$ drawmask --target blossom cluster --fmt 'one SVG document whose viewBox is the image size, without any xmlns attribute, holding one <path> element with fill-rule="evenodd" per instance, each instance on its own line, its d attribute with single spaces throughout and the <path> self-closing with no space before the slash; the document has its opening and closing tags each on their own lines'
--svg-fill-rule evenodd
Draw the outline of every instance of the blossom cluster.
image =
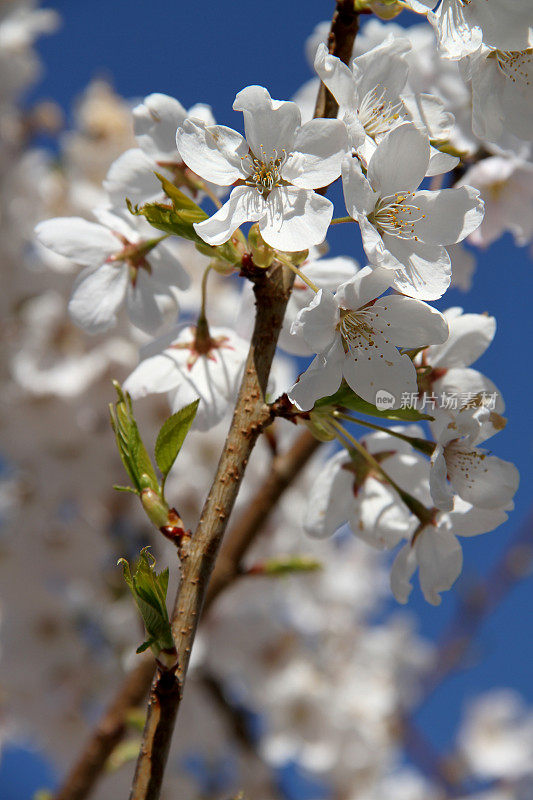
<svg viewBox="0 0 533 800">
<path fill-rule="evenodd" d="M 305 304 L 289 307 L 279 346 L 291 352 L 316 354 L 312 363 L 286 391 L 294 419 L 318 425 L 347 448 L 344 456 L 334 456 L 338 469 L 318 479 L 310 513 L 321 516 L 324 529 L 332 531 L 352 517 L 354 531 L 379 548 L 407 542 L 395 561 L 390 583 L 398 600 L 406 602 L 409 577 L 419 565 L 423 593 L 434 604 L 461 572 L 462 555 L 454 532 L 484 533 L 505 520 L 519 481 L 515 467 L 478 447 L 504 426 L 503 402 L 488 379 L 467 368 L 489 343 L 495 327 L 482 316 L 451 310 L 445 315 L 430 304 L 443 296 L 451 283 L 452 265 L 449 249 L 478 233 L 486 207 L 479 190 L 463 179 L 441 188 L 463 157 L 453 143 L 457 121 L 436 88 L 420 91 L 412 40 L 391 31 L 346 65 L 319 42 L 314 55 L 314 69 L 339 106 L 337 119 L 304 119 L 298 102 L 273 100 L 265 87 L 249 86 L 238 93 L 232 107 L 244 117 L 244 135 L 215 121 L 209 107 L 200 103 L 187 111 L 175 98 L 153 93 L 133 110 L 136 145 L 112 163 L 104 183 L 106 202 L 92 211 L 95 221 L 73 218 L 48 219 L 37 226 L 39 244 L 84 268 L 76 280 L 69 307 L 72 319 L 92 333 L 113 327 L 122 304 L 134 326 L 151 334 L 175 316 L 192 278 L 181 259 L 173 228 L 150 224 L 149 208 L 164 209 L 164 196 L 200 213 L 186 234 L 214 256 L 203 278 L 201 312 L 195 324 L 180 322 L 143 347 L 141 362 L 124 383 L 132 398 L 167 392 L 174 411 L 200 397 L 196 426 L 205 431 L 221 420 L 236 396 L 248 347 L 245 320 L 250 314 L 250 295 L 245 293 L 237 327 L 209 326 L 206 308 L 208 272 L 215 269 L 229 275 L 249 261 L 264 269 L 278 262 L 293 270 L 308 288 Z M 369 454 L 365 465 L 352 453 L 351 434 L 341 426 L 342 407 L 354 410 L 353 397 L 373 408 L 384 402 L 392 418 L 407 396 L 426 398 L 428 389 L 441 391 L 445 401 L 429 415 L 431 435 L 408 459 L 410 468 L 378 462 L 364 440 L 358 447 Z M 442 3 L 431 18 L 439 33 L 439 45 L 445 57 L 470 61 L 474 102 L 473 133 L 488 146 L 495 139 L 475 125 L 478 73 L 494 63 L 509 78 L 492 35 L 498 27 L 492 16 L 456 4 Z M 368 264 L 361 269 L 348 259 L 324 260 L 319 256 L 332 222 L 358 225 Z M 505 47 L 530 35 L 526 10 L 520 6 L 510 21 Z M 366 499 L 366 480 L 380 483 L 395 533 L 389 538 L 381 504 Z M 323 191 L 340 177 L 347 216 L 333 220 L 334 207 Z M 209 217 L 195 203 L 206 197 L 218 207 Z M 399 435 L 403 442 L 425 438 L 419 432 Z M 452 403 L 449 394 L 471 397 L 467 403 Z M 518 114 L 524 85 L 511 102 Z M 469 30 L 456 35 L 448 17 Z M 240 229 L 251 222 L 248 241 Z M 372 537 L 361 520 L 368 514 Z M 233 247 L 233 259 L 220 247 Z M 356 511 L 346 512 L 356 496 Z M 281 393 L 271 386 L 273 400 Z"/>
</svg>

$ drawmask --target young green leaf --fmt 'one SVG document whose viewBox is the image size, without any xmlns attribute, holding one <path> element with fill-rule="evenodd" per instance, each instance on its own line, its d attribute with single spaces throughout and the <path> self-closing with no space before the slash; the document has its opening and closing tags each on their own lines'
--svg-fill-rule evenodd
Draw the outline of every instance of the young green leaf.
<svg viewBox="0 0 533 800">
<path fill-rule="evenodd" d="M 119 384 L 115 380 L 114 384 L 118 397 L 117 403 L 110 405 L 111 424 L 115 434 L 118 450 L 125 468 L 133 484 L 133 491 L 138 494 L 145 488 L 150 488 L 159 493 L 159 486 L 153 465 L 142 441 L 134 416 L 130 396 L 124 393 Z"/>
<path fill-rule="evenodd" d="M 166 233 L 176 235 L 194 242 L 201 252 L 213 258 L 218 258 L 233 264 L 238 264 L 241 260 L 244 249 L 240 250 L 236 247 L 237 240 L 244 244 L 245 240 L 240 231 L 236 231 L 231 240 L 219 246 L 215 247 L 206 244 L 196 232 L 193 224 L 208 219 L 208 214 L 191 199 L 164 177 L 156 172 L 156 176 L 160 181 L 164 191 L 171 201 L 172 205 L 157 203 L 148 203 L 140 207 L 133 207 L 130 201 L 126 201 L 130 213 L 144 216 L 153 227 Z"/>
<path fill-rule="evenodd" d="M 188 433 L 197 411 L 199 400 L 196 400 L 180 410 L 167 419 L 161 428 L 158 435 L 155 447 L 155 456 L 158 467 L 165 479 L 167 476 L 179 452 Z"/>
<path fill-rule="evenodd" d="M 150 647 L 156 658 L 161 658 L 162 651 L 172 658 L 175 650 L 166 603 L 169 572 L 168 568 L 160 573 L 155 572 L 155 559 L 146 546 L 140 553 L 140 557 L 133 574 L 127 561 L 123 557 L 117 562 L 122 566 L 124 578 L 132 593 L 145 627 L 148 639 L 136 650 L 139 653 Z"/>
<path fill-rule="evenodd" d="M 164 192 L 171 201 L 176 211 L 184 211 L 193 212 L 197 217 L 197 221 L 201 221 L 209 216 L 190 198 L 186 195 L 160 173 L 154 172 L 160 182 Z"/>
</svg>

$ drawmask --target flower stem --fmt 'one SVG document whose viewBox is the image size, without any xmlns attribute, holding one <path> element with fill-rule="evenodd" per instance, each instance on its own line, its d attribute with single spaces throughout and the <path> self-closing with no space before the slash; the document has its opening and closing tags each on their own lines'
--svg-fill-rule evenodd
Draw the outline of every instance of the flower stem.
<svg viewBox="0 0 533 800">
<path fill-rule="evenodd" d="M 332 219 L 330 224 L 333 225 L 343 223 L 355 222 L 353 218 L 349 216 L 344 216 L 346 217 L 341 217 Z"/>
<path fill-rule="evenodd" d="M 431 456 L 435 447 L 434 443 L 419 437 L 412 437 L 382 426 L 371 423 L 338 411 L 333 411 L 333 417 L 344 420 L 378 431 L 383 432 L 400 439 L 410 444 L 413 448 L 418 450 L 426 455 Z"/>
<path fill-rule="evenodd" d="M 195 344 L 195 349 L 197 353 L 208 353 L 212 345 L 209 327 L 206 312 L 207 286 L 208 275 L 211 270 L 211 264 L 205 270 L 202 278 L 201 287 L 201 306 L 196 325 Z"/>
<path fill-rule="evenodd" d="M 319 288 L 297 267 L 288 260 L 281 256 L 279 252 L 276 252 L 276 258 L 282 263 L 290 269 L 312 290 L 318 294 Z"/>
<path fill-rule="evenodd" d="M 384 478 L 396 491 L 404 503 L 409 509 L 419 520 L 422 525 L 426 525 L 432 522 L 433 518 L 433 511 L 427 508 L 409 493 L 399 487 L 367 449 L 335 420 L 330 420 L 330 425 L 335 429 L 337 437 L 344 445 L 346 441 L 358 451 L 358 452 L 376 472 Z"/>
</svg>

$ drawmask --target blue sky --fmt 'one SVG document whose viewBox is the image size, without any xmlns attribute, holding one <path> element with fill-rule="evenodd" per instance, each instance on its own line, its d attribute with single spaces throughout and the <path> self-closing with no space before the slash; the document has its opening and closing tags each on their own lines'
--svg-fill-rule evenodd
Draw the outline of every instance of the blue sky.
<svg viewBox="0 0 533 800">
<path fill-rule="evenodd" d="M 122 96 L 137 98 L 158 90 L 175 96 L 187 107 L 197 102 L 209 102 L 218 121 L 239 128 L 242 120 L 230 109 L 235 95 L 245 84 L 264 84 L 275 98 L 289 98 L 310 75 L 302 45 L 316 23 L 330 15 L 335 3 L 324 0 L 308 0 L 304 3 L 271 0 L 267 3 L 227 2 L 177 3 L 173 0 L 160 0 L 152 4 L 136 0 L 58 0 L 47 5 L 58 10 L 64 21 L 60 30 L 37 44 L 46 72 L 28 99 L 54 98 L 67 112 L 92 77 L 107 77 Z M 485 536 L 464 540 L 466 576 L 487 573 L 528 517 L 532 494 L 529 474 L 533 445 L 530 411 L 533 399 L 530 346 L 533 341 L 533 315 L 530 308 L 531 261 L 525 248 L 517 249 L 507 235 L 488 250 L 478 254 L 478 266 L 473 289 L 468 295 L 451 290 L 439 306 L 462 305 L 467 311 L 488 311 L 496 316 L 499 327 L 494 344 L 475 366 L 492 378 L 506 397 L 509 425 L 491 444 L 496 454 L 517 463 L 523 479 L 511 520 L 503 527 Z M 533 661 L 533 637 L 526 635 L 531 625 L 531 580 L 515 588 L 483 628 L 476 649 L 477 667 L 447 680 L 417 717 L 428 738 L 441 746 L 448 741 L 465 698 L 475 692 L 502 685 L 514 687 L 533 703 L 530 666 Z M 425 605 L 417 592 L 411 604 L 423 633 L 434 638 L 455 612 L 454 592 L 449 592 L 438 609 Z M 338 225 L 331 238 L 332 254 L 346 253 L 364 260 L 356 227 Z M 26 789 L 11 797 L 24 800 Z M 414 19 L 404 15 L 397 20 L 406 23 Z"/>
</svg>

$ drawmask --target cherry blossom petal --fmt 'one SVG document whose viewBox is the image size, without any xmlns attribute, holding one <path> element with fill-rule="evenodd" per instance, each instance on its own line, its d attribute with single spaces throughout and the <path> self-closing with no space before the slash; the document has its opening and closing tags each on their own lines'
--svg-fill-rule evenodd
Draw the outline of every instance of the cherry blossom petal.
<svg viewBox="0 0 533 800">
<path fill-rule="evenodd" d="M 224 126 L 207 126 L 200 120 L 186 119 L 176 135 L 176 142 L 179 153 L 190 169 L 201 177 L 216 184 L 223 186 L 229 186 L 246 175 L 241 159 L 248 153 L 248 146 L 244 138 L 235 131 Z"/>
<path fill-rule="evenodd" d="M 87 268 L 80 273 L 74 285 L 73 291 L 68 306 L 69 313 L 75 322 L 90 333 L 95 333 L 106 330 L 116 323 L 116 311 L 124 300 L 128 279 L 128 270 L 123 264 L 105 263 L 97 269 Z"/>
<path fill-rule="evenodd" d="M 374 331 L 370 342 L 362 334 L 354 336 L 351 349 L 345 356 L 343 368 L 343 376 L 352 389 L 364 399 L 373 404 L 376 402 L 376 395 L 380 390 L 384 390 L 393 395 L 394 401 L 390 408 L 400 408 L 402 393 L 411 393 L 417 391 L 416 370 L 410 358 L 406 355 L 401 355 L 395 347 L 387 342 L 385 338 L 378 333 Z"/>
<path fill-rule="evenodd" d="M 489 398 L 494 398 L 494 406 L 493 410 L 500 414 L 504 412 L 505 408 L 505 404 L 501 393 L 496 385 L 486 376 L 474 369 L 457 367 L 447 370 L 442 378 L 433 381 L 433 391 L 438 394 L 444 393 L 449 396 L 459 398 L 459 403 L 461 397 L 473 397 L 479 394 L 484 395 Z"/>
<path fill-rule="evenodd" d="M 409 7 L 415 12 L 425 14 L 429 10 L 435 7 L 438 1 L 439 0 L 404 0 L 405 4 Z"/>
<path fill-rule="evenodd" d="M 357 106 L 358 95 L 356 84 L 353 73 L 349 67 L 338 58 L 330 54 L 325 44 L 321 42 L 316 51 L 314 63 L 314 67 L 319 77 L 337 101 L 340 107 L 352 108 Z"/>
<path fill-rule="evenodd" d="M 418 130 L 414 124 L 407 123 L 394 128 L 382 139 L 370 161 L 368 169 L 368 179 L 372 187 L 382 197 L 390 196 L 397 192 L 416 190 L 426 175 L 430 156 L 430 147 L 427 135 Z"/>
<path fill-rule="evenodd" d="M 354 474 L 343 467 L 351 462 L 345 451 L 341 451 L 327 461 L 311 487 L 309 496 L 313 498 L 313 502 L 308 504 L 304 523 L 304 529 L 309 535 L 321 538 L 329 537 L 348 520 L 354 500 L 353 491 Z"/>
<path fill-rule="evenodd" d="M 411 516 L 400 501 L 396 492 L 382 482 L 368 475 L 358 494 L 359 501 L 353 510 L 349 522 L 356 536 L 371 546 L 381 550 L 390 550 L 409 534 L 411 526 Z"/>
<path fill-rule="evenodd" d="M 308 306 L 300 311 L 291 328 L 291 334 L 301 334 L 314 353 L 322 353 L 330 347 L 337 336 L 336 325 L 339 319 L 339 308 L 335 299 L 331 292 L 321 289 L 313 298 Z"/>
<path fill-rule="evenodd" d="M 145 332 L 151 333 L 156 331 L 161 325 L 163 321 L 163 317 L 161 300 L 165 300 L 162 293 L 159 304 L 156 295 L 157 285 L 146 271 L 141 269 L 137 273 L 135 286 L 128 280 L 126 295 L 126 306 L 129 318 L 134 325 Z M 165 296 L 170 300 L 168 291 Z"/>
<path fill-rule="evenodd" d="M 464 186 L 457 189 L 446 189 L 438 191 L 424 191 L 416 192 L 412 200 L 413 205 L 417 206 L 425 217 L 414 223 L 415 231 L 418 238 L 429 244 L 453 244 L 462 240 L 476 229 L 482 222 L 484 211 L 484 204 L 477 189 L 468 186 Z"/>
<path fill-rule="evenodd" d="M 233 105 L 233 110 L 244 112 L 244 122 L 246 138 L 251 150 L 258 158 L 262 158 L 262 150 L 269 159 L 275 150 L 280 157 L 284 149 L 286 153 L 291 153 L 294 149 L 295 134 L 301 120 L 299 108 L 295 103 L 288 101 L 281 102 L 272 100 L 266 88 L 259 86 L 249 86 L 238 92 Z"/>
<path fill-rule="evenodd" d="M 104 181 L 104 187 L 108 193 L 112 202 L 120 207 L 125 205 L 126 196 L 134 205 L 155 200 L 162 196 L 162 187 L 154 172 L 157 168 L 155 161 L 139 148 L 134 148 L 127 151 L 117 158 L 111 165 Z M 158 171 L 171 177 L 162 167 Z"/>
<path fill-rule="evenodd" d="M 342 368 L 344 353 L 340 339 L 337 339 L 329 351 L 323 354 L 317 355 L 309 367 L 300 377 L 288 393 L 289 398 L 302 410 L 310 410 L 318 399 L 334 394 L 339 387 L 342 379 Z"/>
<path fill-rule="evenodd" d="M 435 367 L 467 367 L 479 358 L 486 350 L 493 340 L 496 330 L 496 321 L 494 317 L 482 314 L 463 314 L 455 316 L 449 325 L 450 333 L 448 340 L 443 344 L 431 346 L 427 351 L 428 362 Z M 448 310 L 444 316 L 450 315 Z"/>
<path fill-rule="evenodd" d="M 471 27 L 479 26 L 482 31 L 484 44 L 506 51 L 514 51 L 523 50 L 531 46 L 531 36 L 533 24 L 533 12 L 530 0 L 498 0 L 498 2 L 473 3 L 462 8 L 465 19 Z"/>
<path fill-rule="evenodd" d="M 472 451 L 471 455 L 466 454 L 458 466 L 452 468 L 448 460 L 448 471 L 451 483 L 456 492 L 465 500 L 475 506 L 487 509 L 501 508 L 508 506 L 518 488 L 519 482 L 519 473 L 514 464 L 503 460 L 495 456 L 489 456 L 480 451 Z"/>
<path fill-rule="evenodd" d="M 263 238 L 271 247 L 287 252 L 304 250 L 319 244 L 324 240 L 333 215 L 333 204 L 328 199 L 321 196 L 312 191 L 291 186 L 278 186 L 270 192 L 266 202 L 268 214 L 259 220 L 259 228 Z"/>
<path fill-rule="evenodd" d="M 185 290 L 189 288 L 191 281 L 190 277 L 182 265 L 180 259 L 180 252 L 181 242 L 171 238 L 158 244 L 148 255 L 148 260 L 154 272 L 154 277 L 159 283 L 163 283 L 170 287 L 177 287 L 178 289 Z"/>
<path fill-rule="evenodd" d="M 408 61 L 403 57 L 411 50 L 411 45 L 408 39 L 400 36 L 390 37 L 370 50 L 355 58 L 352 63 L 354 79 L 357 84 L 359 99 L 371 92 L 376 90 L 380 93 L 384 92 L 382 102 L 396 104 L 406 83 L 409 70 Z"/>
<path fill-rule="evenodd" d="M 488 532 L 492 531 L 508 519 L 508 515 L 506 512 L 512 508 L 512 503 L 507 508 L 487 509 L 476 508 L 458 496 L 455 496 L 453 509 L 448 516 L 453 528 L 459 531 L 461 536 L 468 537 L 479 535 Z"/>
<path fill-rule="evenodd" d="M 293 289 L 288 303 L 282 330 L 278 342 L 278 346 L 287 352 L 296 355 L 309 355 L 318 351 L 310 349 L 299 332 L 293 336 L 290 332 L 291 327 L 298 313 L 310 303 L 314 296 L 313 291 L 304 284 L 300 278 L 296 277 L 293 285 Z M 305 262 L 302 268 L 306 275 L 319 287 L 334 292 L 340 284 L 352 278 L 356 273 L 358 266 L 354 259 L 343 256 L 333 258 L 326 258 L 313 261 Z"/>
<path fill-rule="evenodd" d="M 338 289 L 335 297 L 338 305 L 343 308 L 354 310 L 358 309 L 375 299 L 385 292 L 391 286 L 393 275 L 390 270 L 380 267 L 376 267 L 366 266 L 358 272 L 356 276 L 343 284 Z"/>
<path fill-rule="evenodd" d="M 38 241 L 45 247 L 67 258 L 80 265 L 94 268 L 100 266 L 108 257 L 122 248 L 121 244 L 111 231 L 101 225 L 76 217 L 47 219 L 36 226 L 35 231 Z"/>
<path fill-rule="evenodd" d="M 410 544 L 406 544 L 398 553 L 391 568 L 390 581 L 391 590 L 394 596 L 399 603 L 406 604 L 412 589 L 411 578 L 416 570 L 417 564 L 416 554 L 414 549 Z"/>
<path fill-rule="evenodd" d="M 373 189 L 366 177 L 363 174 L 359 160 L 349 155 L 343 159 L 341 168 L 344 198 L 347 211 L 352 218 L 357 219 L 360 214 L 367 214 L 374 210 L 379 195 Z"/>
<path fill-rule="evenodd" d="M 340 120 L 328 119 L 313 119 L 305 124 L 298 130 L 294 145 L 294 151 L 288 158 L 281 171 L 282 177 L 289 182 L 301 188 L 312 189 L 327 186 L 339 177 L 341 170 L 341 162 L 349 147 L 345 125 Z"/>
<path fill-rule="evenodd" d="M 401 295 L 389 295 L 378 300 L 373 306 L 374 310 L 383 309 L 383 318 L 391 325 L 387 329 L 388 338 L 395 344 L 405 347 L 419 347 L 431 342 L 445 342 L 448 337 L 448 324 L 444 316 L 434 308 L 421 301 Z"/>
<path fill-rule="evenodd" d="M 403 267 L 394 273 L 394 286 L 400 292 L 408 296 L 423 300 L 436 300 L 444 294 L 451 282 L 451 269 L 450 260 L 444 247 L 413 240 L 406 240 L 384 234 L 383 239 L 385 246 Z"/>
<path fill-rule="evenodd" d="M 236 398 L 248 346 L 240 347 L 236 349 L 218 348 L 207 356 L 200 356 L 191 368 L 180 364 L 180 379 L 170 399 L 173 410 L 177 411 L 193 399 L 199 398 L 200 402 L 194 423 L 196 429 L 204 431 L 212 427 L 222 420 L 228 410 L 229 403 L 233 402 Z"/>
<path fill-rule="evenodd" d="M 460 574 L 463 562 L 462 549 L 455 535 L 441 527 L 426 526 L 418 536 L 414 545 L 419 568 L 419 575 L 420 585 L 425 598 L 431 605 L 441 605 L 440 592 L 449 590 Z"/>
<path fill-rule="evenodd" d="M 170 157 L 175 157 L 175 140 L 177 128 L 182 125 L 187 115 L 186 110 L 176 98 L 160 93 L 154 93 L 145 97 L 144 101 L 133 109 L 134 132 L 139 146 L 144 152 L 153 156 L 166 154 Z"/>
<path fill-rule="evenodd" d="M 135 399 L 141 398 L 151 394 L 164 393 L 174 389 L 179 379 L 179 372 L 177 372 L 177 361 L 178 351 L 164 350 L 165 351 L 144 358 L 124 382 L 124 389 Z M 191 341 L 194 336 L 194 331 L 190 335 Z"/>
<path fill-rule="evenodd" d="M 229 240 L 237 228 L 242 224 L 248 221 L 257 221 L 266 215 L 266 205 L 264 199 L 254 188 L 247 186 L 239 186 L 232 190 L 228 200 L 214 215 L 200 223 L 194 223 L 194 227 L 199 236 L 210 245 L 219 245 Z"/>
<path fill-rule="evenodd" d="M 430 159 L 426 175 L 428 177 L 445 174 L 456 167 L 459 163 L 460 159 L 447 153 L 442 152 L 431 146 L 430 153 L 431 151 Z"/>
<path fill-rule="evenodd" d="M 453 500 L 454 494 L 448 481 L 447 476 L 448 470 L 442 445 L 437 444 L 431 459 L 431 467 L 429 479 L 431 495 L 433 502 L 437 508 L 446 511 L 451 511 L 453 507 Z"/>
</svg>

